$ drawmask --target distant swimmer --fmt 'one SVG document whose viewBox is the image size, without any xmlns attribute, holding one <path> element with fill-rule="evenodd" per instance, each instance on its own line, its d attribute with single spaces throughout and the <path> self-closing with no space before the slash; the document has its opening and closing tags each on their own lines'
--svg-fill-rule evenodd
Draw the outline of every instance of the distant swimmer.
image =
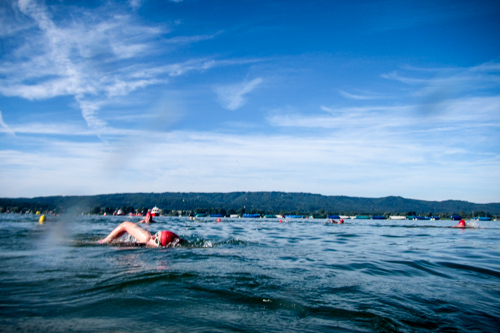
<svg viewBox="0 0 500 333">
<path fill-rule="evenodd" d="M 148 224 L 152 223 L 156 223 L 157 222 L 152 219 L 152 214 L 149 212 L 147 212 L 145 218 L 137 223 L 144 223 Z"/>
<path fill-rule="evenodd" d="M 333 220 L 335 219 L 330 219 L 330 222 L 336 224 L 343 224 L 344 222 L 344 220 L 342 219 L 339 221 Z"/>
<path fill-rule="evenodd" d="M 467 227 L 466 223 L 464 219 L 463 219 L 459 221 L 458 225 L 452 227 L 455 228 L 465 228 Z"/>
<path fill-rule="evenodd" d="M 107 237 L 100 241 L 100 244 L 110 243 L 114 240 L 120 237 L 126 233 L 130 234 L 133 237 L 137 240 L 139 244 L 143 244 L 149 247 L 173 247 L 179 244 L 181 244 L 182 240 L 179 236 L 172 232 L 168 231 L 160 231 L 153 235 L 148 231 L 142 228 L 135 223 L 129 222 L 123 222 L 110 233 Z"/>
</svg>

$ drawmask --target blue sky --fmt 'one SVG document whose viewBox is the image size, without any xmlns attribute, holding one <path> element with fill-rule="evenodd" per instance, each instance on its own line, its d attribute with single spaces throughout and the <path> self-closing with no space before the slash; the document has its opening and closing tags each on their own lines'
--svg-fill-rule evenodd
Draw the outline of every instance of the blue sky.
<svg viewBox="0 0 500 333">
<path fill-rule="evenodd" d="M 19 1 L 0 2 L 0 197 L 28 197 L 52 195 L 86 195 L 123 192 L 194 192 L 281 191 L 369 197 L 398 196 L 428 200 L 458 199 L 482 203 L 500 201 L 500 4 L 496 1 L 273 1 L 133 0 L 128 2 L 100 1 Z"/>
</svg>

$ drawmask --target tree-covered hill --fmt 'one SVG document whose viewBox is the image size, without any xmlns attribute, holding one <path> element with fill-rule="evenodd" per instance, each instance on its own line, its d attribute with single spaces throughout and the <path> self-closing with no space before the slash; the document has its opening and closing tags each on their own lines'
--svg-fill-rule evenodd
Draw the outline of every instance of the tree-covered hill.
<svg viewBox="0 0 500 333">
<path fill-rule="evenodd" d="M 129 211 L 156 206 L 166 212 L 172 211 L 195 212 L 228 212 L 265 213 L 276 214 L 280 213 L 303 214 L 341 214 L 356 215 L 369 214 L 402 215 L 412 213 L 420 215 L 439 215 L 456 214 L 469 215 L 473 213 L 477 216 L 486 214 L 500 215 L 500 203 L 479 204 L 463 201 L 452 200 L 442 201 L 429 201 L 409 199 L 396 196 L 392 196 L 380 198 L 370 198 L 339 196 L 328 196 L 306 193 L 264 192 L 197 193 L 179 193 L 168 192 L 164 193 L 134 193 L 106 194 L 90 196 L 58 196 L 27 198 L 0 198 L 0 212 L 44 211 L 64 212 L 70 210 L 78 212 L 89 212 L 93 210 L 110 211 L 121 208 L 125 208 Z"/>
</svg>

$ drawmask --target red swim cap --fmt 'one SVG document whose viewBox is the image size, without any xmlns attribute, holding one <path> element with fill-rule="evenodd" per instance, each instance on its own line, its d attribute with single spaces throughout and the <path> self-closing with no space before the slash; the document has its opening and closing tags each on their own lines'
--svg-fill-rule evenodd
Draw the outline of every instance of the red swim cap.
<svg viewBox="0 0 500 333">
<path fill-rule="evenodd" d="M 464 221 L 463 219 L 459 221 L 458 225 L 461 226 L 465 226 L 466 225 L 465 220 Z"/>
<path fill-rule="evenodd" d="M 155 234 L 155 244 L 159 246 L 167 246 L 179 240 L 179 236 L 174 233 L 164 230 L 166 231 L 161 231 Z"/>
</svg>

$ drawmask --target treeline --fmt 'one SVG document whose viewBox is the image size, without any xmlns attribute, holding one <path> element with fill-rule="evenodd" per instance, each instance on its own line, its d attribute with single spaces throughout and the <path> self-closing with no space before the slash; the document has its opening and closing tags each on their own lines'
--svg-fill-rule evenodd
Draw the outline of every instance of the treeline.
<svg viewBox="0 0 500 333">
<path fill-rule="evenodd" d="M 134 193 L 112 194 L 89 196 L 59 196 L 28 198 L 6 198 L 0 199 L 0 212 L 10 212 L 19 213 L 23 212 L 84 213 L 101 214 L 105 212 L 109 214 L 120 209 L 125 213 L 141 213 L 156 206 L 166 214 L 177 215 L 180 211 L 184 216 L 190 213 L 223 214 L 241 214 L 320 215 L 411 215 L 448 217 L 454 213 L 464 217 L 481 216 L 491 216 L 496 217 L 500 215 L 500 203 L 480 204 L 454 200 L 440 201 L 429 201 L 409 199 L 393 196 L 378 198 L 369 198 L 338 196 L 327 196 L 305 193 L 267 192 L 196 193 L 168 193 Z"/>
</svg>

